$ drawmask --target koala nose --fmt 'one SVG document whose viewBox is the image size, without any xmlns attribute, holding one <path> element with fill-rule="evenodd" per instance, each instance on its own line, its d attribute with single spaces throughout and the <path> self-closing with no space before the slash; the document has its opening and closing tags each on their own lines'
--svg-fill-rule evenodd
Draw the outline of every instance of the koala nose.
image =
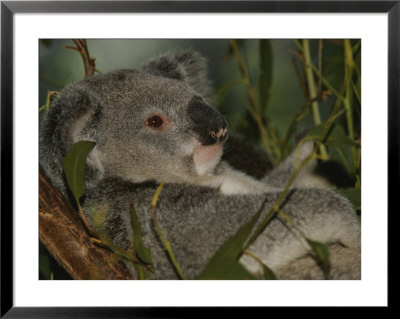
<svg viewBox="0 0 400 319">
<path fill-rule="evenodd" d="M 228 136 L 227 131 L 227 127 L 228 125 L 223 115 L 217 110 L 213 107 L 205 103 L 202 99 L 194 98 L 189 104 L 188 110 L 188 114 L 191 120 L 193 125 L 191 129 L 197 136 L 200 142 L 205 146 L 214 144 L 219 141 L 221 142 L 225 142 Z"/>
</svg>

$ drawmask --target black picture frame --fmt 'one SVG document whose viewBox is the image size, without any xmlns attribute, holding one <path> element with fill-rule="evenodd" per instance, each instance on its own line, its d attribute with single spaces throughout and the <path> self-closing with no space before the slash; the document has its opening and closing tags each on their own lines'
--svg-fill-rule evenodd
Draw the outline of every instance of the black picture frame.
<svg viewBox="0 0 400 319">
<path fill-rule="evenodd" d="M 209 309 L 167 308 L 132 308 L 128 307 L 116 308 L 111 307 L 101 308 L 96 307 L 80 308 L 73 307 L 57 308 L 23 308 L 14 306 L 13 293 L 13 217 L 13 72 L 13 25 L 14 13 L 121 13 L 131 12 L 144 13 L 148 12 L 169 13 L 206 13 L 239 12 L 254 13 L 259 12 L 284 13 L 388 13 L 388 19 L 388 153 L 388 198 L 389 210 L 395 213 L 399 212 L 393 200 L 398 196 L 399 176 L 399 150 L 400 138 L 399 134 L 400 66 L 400 0 L 394 1 L 78 1 L 1 1 L 1 282 L 1 317 L 10 318 L 130 318 L 134 317 L 175 318 L 182 316 L 191 317 L 191 313 L 204 316 Z M 228 316 L 231 311 L 236 315 L 249 315 L 249 309 L 235 309 L 218 308 L 211 310 L 214 314 Z M 265 308 L 252 308 L 252 311 L 266 311 Z M 267 308 L 269 312 L 280 310 L 276 308 Z M 388 214 L 390 226 L 392 217 Z M 388 303 L 390 308 L 390 297 Z"/>
</svg>

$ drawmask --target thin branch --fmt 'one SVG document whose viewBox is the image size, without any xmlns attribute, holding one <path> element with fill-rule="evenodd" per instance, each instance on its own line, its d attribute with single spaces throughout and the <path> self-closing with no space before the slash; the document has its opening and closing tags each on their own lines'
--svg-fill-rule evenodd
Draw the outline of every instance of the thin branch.
<svg viewBox="0 0 400 319">
<path fill-rule="evenodd" d="M 318 92 L 321 92 L 322 90 L 322 66 L 323 48 L 323 39 L 321 39 L 319 40 L 318 51 L 318 67 L 319 71 L 318 76 Z"/>
<path fill-rule="evenodd" d="M 291 61 L 295 74 L 305 98 L 308 99 L 309 97 L 307 90 L 307 88 L 304 82 L 298 66 L 296 61 L 295 57 L 292 57 Z M 302 60 L 304 59 L 301 52 L 299 51 L 295 51 L 294 53 L 299 56 Z"/>
<path fill-rule="evenodd" d="M 309 92 L 309 99 L 312 100 L 318 96 L 315 85 L 314 80 L 312 66 L 310 48 L 308 39 L 305 39 L 301 42 L 303 43 L 304 65 L 305 71 Z M 315 125 L 321 125 L 321 118 L 319 112 L 319 108 L 317 100 L 314 100 L 311 104 L 312 115 L 314 120 Z M 320 151 L 324 156 L 328 157 L 327 151 L 324 145 L 322 143 L 320 146 Z"/>
<path fill-rule="evenodd" d="M 95 65 L 95 59 L 90 57 L 90 56 L 87 45 L 86 39 L 74 39 L 72 40 L 76 45 L 76 47 L 69 46 L 65 46 L 65 48 L 71 49 L 76 51 L 79 52 L 83 60 L 85 72 L 85 78 L 94 75 L 94 74 L 96 70 Z"/>
<path fill-rule="evenodd" d="M 153 199 L 151 205 L 151 217 L 153 221 L 157 234 L 162 242 L 174 267 L 176 271 L 181 279 L 186 279 L 178 263 L 172 250 L 171 244 L 170 243 L 165 237 L 156 219 L 156 214 L 155 214 L 157 202 L 162 189 L 165 183 L 161 183 L 158 187 L 153 197 Z"/>
</svg>

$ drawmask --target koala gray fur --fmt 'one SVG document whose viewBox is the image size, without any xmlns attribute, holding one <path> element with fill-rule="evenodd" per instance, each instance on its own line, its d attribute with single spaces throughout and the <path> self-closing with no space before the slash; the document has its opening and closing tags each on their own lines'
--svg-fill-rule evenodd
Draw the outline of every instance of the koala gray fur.
<svg viewBox="0 0 400 319">
<path fill-rule="evenodd" d="M 104 232 L 121 248 L 126 249 L 132 246 L 133 236 L 128 206 L 132 202 L 142 226 L 144 244 L 150 248 L 155 269 L 154 279 L 174 279 L 178 278 L 153 228 L 150 216 L 150 205 L 158 183 L 166 182 L 160 196 L 156 212 L 158 221 L 175 254 L 184 274 L 191 279 L 196 277 L 220 246 L 255 215 L 263 202 L 267 198 L 263 216 L 270 210 L 293 172 L 295 153 L 274 169 L 266 157 L 235 139 L 227 140 L 228 152 L 223 155 L 222 146 L 226 139 L 227 124 L 222 115 L 210 105 L 212 101 L 211 86 L 207 76 L 206 60 L 198 53 L 190 50 L 165 54 L 146 63 L 141 70 L 120 70 L 90 77 L 67 86 L 51 105 L 40 131 L 40 166 L 58 189 L 67 197 L 68 191 L 63 177 L 62 166 L 63 158 L 73 144 L 81 140 L 93 141 L 96 145 L 87 158 L 87 191 L 83 203 L 84 211 L 93 227 Z M 281 207 L 308 238 L 330 245 L 331 279 L 361 279 L 360 236 L 360 222 L 348 201 L 331 190 L 318 188 L 300 176 Z M 324 275 L 303 238 L 277 214 L 249 249 L 276 273 L 279 279 L 324 279 Z M 245 254 L 240 261 L 254 274 L 261 276 L 263 271 L 255 260 Z M 300 159 L 306 158 L 313 146 L 308 143 L 300 150 Z M 98 214 L 104 214 L 104 223 L 98 225 Z"/>
</svg>

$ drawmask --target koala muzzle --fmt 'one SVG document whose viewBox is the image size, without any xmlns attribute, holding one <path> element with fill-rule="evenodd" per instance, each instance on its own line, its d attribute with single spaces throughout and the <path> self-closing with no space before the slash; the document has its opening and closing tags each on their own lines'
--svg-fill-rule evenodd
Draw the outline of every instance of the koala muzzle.
<svg viewBox="0 0 400 319">
<path fill-rule="evenodd" d="M 188 108 L 188 114 L 194 125 L 191 128 L 200 142 L 205 146 L 214 144 L 218 142 L 224 143 L 228 137 L 227 130 L 228 125 L 223 115 L 217 110 L 213 107 L 207 104 L 200 98 L 195 97 L 191 101 Z"/>
</svg>

